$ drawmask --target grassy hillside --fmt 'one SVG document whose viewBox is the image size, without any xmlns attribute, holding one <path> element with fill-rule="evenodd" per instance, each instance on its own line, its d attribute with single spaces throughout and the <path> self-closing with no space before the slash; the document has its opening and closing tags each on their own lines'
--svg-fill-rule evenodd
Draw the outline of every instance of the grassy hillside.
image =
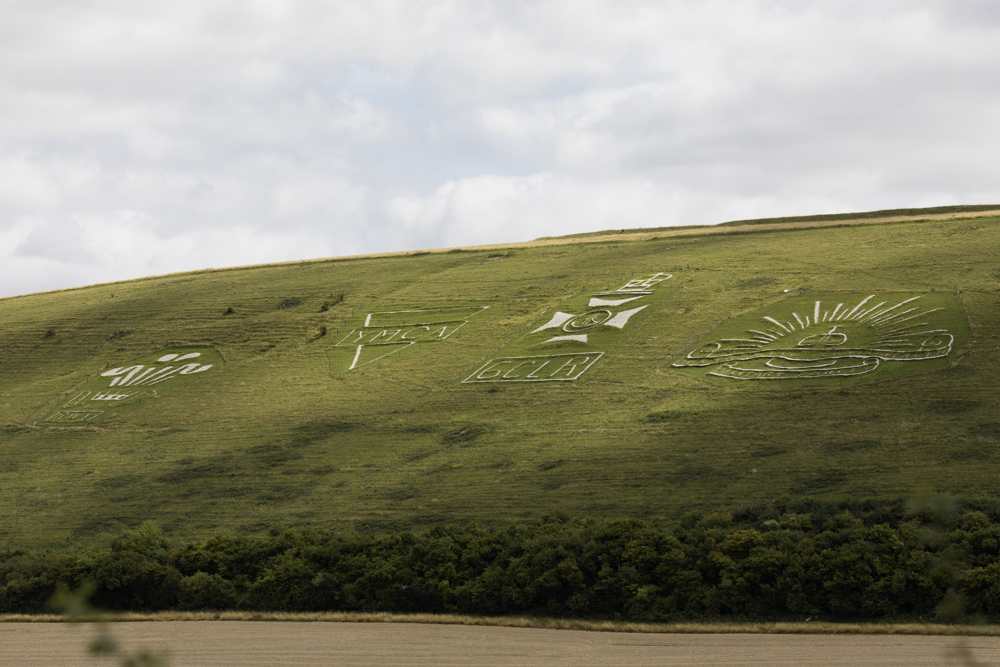
<svg viewBox="0 0 1000 667">
<path fill-rule="evenodd" d="M 1000 429 L 1000 259 L 1000 217 L 723 232 L 719 229 L 557 241 L 509 250 L 463 250 L 198 272 L 0 300 L 0 548 L 93 542 L 150 518 L 176 539 L 194 539 L 225 530 L 263 532 L 274 526 L 404 528 L 453 520 L 499 523 L 556 513 L 669 521 L 688 510 L 744 505 L 781 497 L 894 500 L 922 489 L 988 502 L 997 497 Z M 748 341 L 762 331 L 755 343 L 719 343 L 740 348 L 736 356 L 701 367 L 685 362 L 721 341 Z M 866 322 L 859 314 L 883 301 Z"/>
</svg>

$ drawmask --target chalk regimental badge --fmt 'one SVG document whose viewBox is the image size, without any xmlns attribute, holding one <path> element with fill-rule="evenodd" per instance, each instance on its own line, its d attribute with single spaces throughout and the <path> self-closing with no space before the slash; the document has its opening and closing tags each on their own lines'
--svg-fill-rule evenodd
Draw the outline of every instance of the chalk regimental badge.
<svg viewBox="0 0 1000 667">
<path fill-rule="evenodd" d="M 471 318 L 484 312 L 490 306 L 481 304 L 465 305 L 446 304 L 430 306 L 406 306 L 369 311 L 356 321 L 353 328 L 334 344 L 334 358 L 338 369 L 350 371 L 373 364 L 413 346 L 444 341 L 468 324 Z"/>
<path fill-rule="evenodd" d="M 691 351 L 672 366 L 680 368 L 703 368 L 712 376 L 741 380 L 818 379 L 865 375 L 885 366 L 905 362 L 908 370 L 918 370 L 923 362 L 947 357 L 955 347 L 958 330 L 967 326 L 959 301 L 953 296 L 940 293 L 909 295 L 895 293 L 848 297 L 843 295 L 831 297 L 795 297 L 725 328 L 745 327 L 739 336 L 713 335 L 710 341 Z"/>
<path fill-rule="evenodd" d="M 505 349 L 509 356 L 501 356 L 491 359 L 462 382 L 466 384 L 478 383 L 576 381 L 604 355 L 614 341 L 635 317 L 651 306 L 660 295 L 661 284 L 673 277 L 668 273 L 653 273 L 627 282 L 617 289 L 575 297 L 562 306 L 545 321 Z"/>
<path fill-rule="evenodd" d="M 42 419 L 48 423 L 75 424 L 91 422 L 108 416 L 125 406 L 151 399 L 193 378 L 201 377 L 224 362 L 220 354 L 212 349 L 203 348 L 166 351 L 144 357 L 125 365 L 115 367 L 105 371 L 74 392 Z"/>
</svg>

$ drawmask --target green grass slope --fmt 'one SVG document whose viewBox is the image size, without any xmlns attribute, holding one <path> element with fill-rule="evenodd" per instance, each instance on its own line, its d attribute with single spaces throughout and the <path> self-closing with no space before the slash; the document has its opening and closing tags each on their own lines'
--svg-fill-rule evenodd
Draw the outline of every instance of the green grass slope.
<svg viewBox="0 0 1000 667">
<path fill-rule="evenodd" d="M 986 502 L 997 498 L 1000 430 L 1000 217 L 978 218 L 726 233 L 712 227 L 688 236 L 562 241 L 502 252 L 487 249 L 297 263 L 186 274 L 0 299 L 0 548 L 90 543 L 151 518 L 175 539 L 201 538 L 222 531 L 264 532 L 272 527 L 403 529 L 455 520 L 501 523 L 557 513 L 670 521 L 687 510 L 746 505 L 777 498 L 896 499 L 925 489 Z"/>
</svg>

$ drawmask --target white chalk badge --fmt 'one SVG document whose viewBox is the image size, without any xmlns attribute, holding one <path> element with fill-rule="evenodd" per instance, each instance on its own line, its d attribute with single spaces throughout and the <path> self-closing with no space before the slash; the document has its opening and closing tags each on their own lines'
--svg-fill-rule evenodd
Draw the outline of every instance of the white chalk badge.
<svg viewBox="0 0 1000 667">
<path fill-rule="evenodd" d="M 856 294 L 829 294 L 796 296 L 727 322 L 708 335 L 705 341 L 672 364 L 676 368 L 699 369 L 708 376 L 745 381 L 780 380 L 829 380 L 923 370 L 945 362 L 968 338 L 969 326 L 959 298 L 955 293 L 870 293 Z"/>
<path fill-rule="evenodd" d="M 209 348 L 176 348 L 162 351 L 114 366 L 104 371 L 65 397 L 43 418 L 42 422 L 56 424 L 78 424 L 91 422 L 108 417 L 126 406 L 143 403 L 171 390 L 201 378 L 215 371 L 225 362 L 216 350 Z"/>
<path fill-rule="evenodd" d="M 499 355 L 489 359 L 469 376 L 462 380 L 462 384 L 505 383 L 571 382 L 577 380 L 612 348 L 624 330 L 643 318 L 668 290 L 672 274 L 657 272 L 634 277 L 615 289 L 581 294 L 566 301 L 531 327 L 525 334 L 504 348 Z"/>
</svg>

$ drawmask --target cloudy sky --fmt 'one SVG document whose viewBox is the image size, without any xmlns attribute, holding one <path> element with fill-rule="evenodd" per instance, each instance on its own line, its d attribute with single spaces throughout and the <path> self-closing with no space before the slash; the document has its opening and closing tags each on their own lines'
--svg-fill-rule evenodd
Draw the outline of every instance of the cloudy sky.
<svg viewBox="0 0 1000 667">
<path fill-rule="evenodd" d="M 5 0 L 0 28 L 0 296 L 192 269 L 383 251 L 512 241 L 597 229 L 714 223 L 741 218 L 956 204 L 1000 203 L 1000 3 L 989 0 L 532 1 L 263 1 Z"/>
</svg>

